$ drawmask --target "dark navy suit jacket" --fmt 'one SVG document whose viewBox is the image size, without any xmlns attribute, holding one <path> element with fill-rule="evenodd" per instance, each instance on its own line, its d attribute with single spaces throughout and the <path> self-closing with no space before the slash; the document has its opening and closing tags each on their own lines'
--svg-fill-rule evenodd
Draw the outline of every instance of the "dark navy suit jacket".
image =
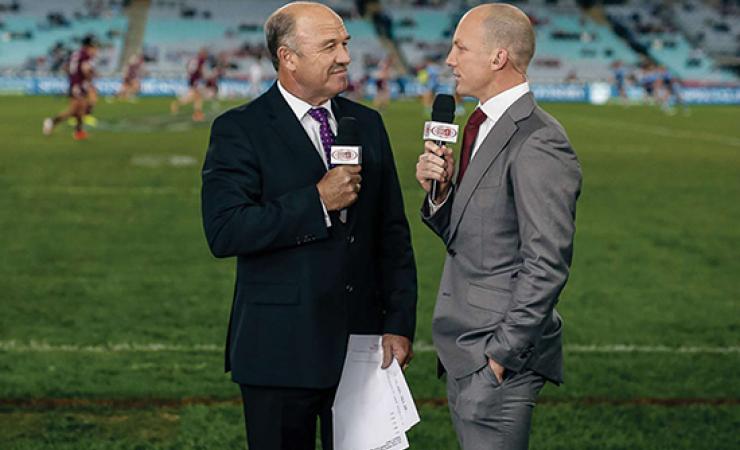
<svg viewBox="0 0 740 450">
<path fill-rule="evenodd" d="M 226 369 L 237 383 L 264 386 L 321 388 L 338 384 L 349 334 L 374 334 L 391 333 L 413 338 L 417 292 L 416 270 L 399 183 L 387 133 L 378 112 L 341 97 L 332 99 L 332 109 L 337 121 L 346 115 L 358 119 L 362 149 L 362 187 L 357 202 L 349 208 L 346 225 L 332 212 L 332 227 L 327 227 L 316 185 L 326 172 L 324 162 L 275 84 L 268 92 L 248 104 L 228 111 L 214 121 L 202 175 L 202 210 L 205 232 L 211 252 L 217 257 L 237 257 L 237 275 L 226 348 Z"/>
</svg>

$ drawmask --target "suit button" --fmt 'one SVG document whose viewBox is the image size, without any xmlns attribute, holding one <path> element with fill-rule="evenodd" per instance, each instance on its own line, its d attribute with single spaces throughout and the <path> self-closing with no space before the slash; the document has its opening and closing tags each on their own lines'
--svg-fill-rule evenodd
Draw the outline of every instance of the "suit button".
<svg viewBox="0 0 740 450">
<path fill-rule="evenodd" d="M 347 237 L 347 242 L 350 244 L 354 243 L 355 239 L 354 235 L 351 235 Z"/>
<path fill-rule="evenodd" d="M 447 251 L 450 256 L 455 257 L 456 255 L 456 251 L 454 249 L 450 248 L 448 248 Z"/>
<path fill-rule="evenodd" d="M 526 359 L 530 357 L 533 351 L 533 347 L 527 347 L 518 357 L 523 360 L 524 359 Z"/>
<path fill-rule="evenodd" d="M 349 284 L 348 283 L 345 287 L 346 292 L 350 293 L 353 292 L 354 288 L 353 285 Z"/>
</svg>

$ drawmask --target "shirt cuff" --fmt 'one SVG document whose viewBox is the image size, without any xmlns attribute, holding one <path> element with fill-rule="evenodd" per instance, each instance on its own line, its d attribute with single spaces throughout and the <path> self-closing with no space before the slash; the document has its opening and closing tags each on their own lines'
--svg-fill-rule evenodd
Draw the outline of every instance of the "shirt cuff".
<svg viewBox="0 0 740 450">
<path fill-rule="evenodd" d="M 327 228 L 331 228 L 332 224 L 328 211 L 323 201 L 323 200 L 320 199 L 324 215 L 325 223 Z"/>
<path fill-rule="evenodd" d="M 427 196 L 428 200 L 430 216 L 434 215 L 446 202 L 448 200 L 450 193 L 449 189 L 447 193 L 447 194 L 443 201 L 438 204 L 436 204 L 432 201 L 431 196 Z"/>
</svg>

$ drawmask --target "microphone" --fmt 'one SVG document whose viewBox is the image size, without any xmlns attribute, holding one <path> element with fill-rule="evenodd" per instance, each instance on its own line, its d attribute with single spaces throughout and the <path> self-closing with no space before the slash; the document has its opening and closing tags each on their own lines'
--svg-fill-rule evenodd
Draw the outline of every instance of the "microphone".
<svg viewBox="0 0 740 450">
<path fill-rule="evenodd" d="M 337 134 L 335 142 L 331 147 L 330 154 L 330 163 L 332 166 L 339 165 L 357 165 L 362 163 L 362 149 L 359 136 L 357 120 L 353 117 L 344 117 L 339 120 Z"/>
<path fill-rule="evenodd" d="M 359 165 L 362 161 L 362 149 L 359 136 L 357 119 L 353 117 L 344 117 L 339 120 L 338 124 L 337 135 L 335 139 L 335 143 L 331 146 L 330 155 L 330 168 L 339 165 Z M 343 209 L 339 211 L 341 223 L 346 223 L 347 219 L 347 209 Z"/>
<path fill-rule="evenodd" d="M 431 118 L 433 120 L 425 122 L 423 137 L 424 140 L 432 140 L 436 145 L 441 146 L 447 143 L 456 143 L 458 138 L 459 130 L 459 126 L 453 123 L 455 111 L 455 101 L 453 96 L 446 94 L 438 94 L 435 98 Z M 432 183 L 430 195 L 433 200 L 437 197 L 438 184 L 435 179 Z"/>
</svg>

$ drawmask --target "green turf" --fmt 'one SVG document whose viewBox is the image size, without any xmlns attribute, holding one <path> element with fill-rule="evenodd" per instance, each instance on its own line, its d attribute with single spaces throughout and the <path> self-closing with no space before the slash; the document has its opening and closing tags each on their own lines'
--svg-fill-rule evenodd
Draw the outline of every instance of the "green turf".
<svg viewBox="0 0 740 450">
<path fill-rule="evenodd" d="M 41 118 L 64 108 L 64 98 L 0 97 L 0 228 L 0 417 L 0 449 L 52 448 L 243 448 L 243 426 L 235 387 L 222 372 L 221 353 L 233 285 L 233 260 L 217 261 L 209 255 L 201 229 L 199 206 L 199 171 L 208 136 L 208 124 L 191 126 L 186 111 L 174 118 L 167 114 L 168 99 L 147 99 L 138 104 L 101 102 L 96 113 L 102 123 L 87 142 L 73 142 L 70 128 L 62 126 L 50 138 L 40 135 Z M 667 117 L 656 108 L 551 104 L 544 106 L 564 124 L 583 165 L 584 185 L 579 205 L 573 275 L 558 307 L 565 320 L 566 346 L 619 345 L 724 348 L 726 353 L 588 353 L 566 350 L 566 385 L 545 388 L 535 416 L 531 448 L 734 448 L 740 417 L 739 289 L 740 199 L 740 136 L 737 107 L 693 107 L 690 116 Z M 443 259 L 441 245 L 420 222 L 417 211 L 423 195 L 414 178 L 423 112 L 417 102 L 396 102 L 383 114 L 394 148 L 416 252 L 420 286 L 418 339 L 429 346 L 433 303 Z M 412 449 L 454 449 L 456 444 L 444 407 L 434 403 L 445 395 L 443 385 L 434 378 L 434 353 L 420 352 L 407 374 L 415 397 L 423 400 L 422 421 L 410 434 Z M 164 351 L 122 351 L 123 344 L 160 344 L 178 348 Z M 154 400 L 196 399 L 193 405 L 158 404 Z M 51 409 L 44 400 L 66 400 Z"/>
<path fill-rule="evenodd" d="M 91 449 L 207 449 L 244 448 L 244 426 L 239 405 L 221 404 L 208 406 L 190 406 L 177 409 L 170 408 L 123 410 L 116 411 L 96 409 L 65 411 L 21 411 L 5 414 L 0 424 L 0 433 L 10 444 L 2 448 L 10 450 L 38 450 L 50 448 L 68 450 Z M 586 409 L 575 405 L 538 405 L 531 437 L 531 449 L 633 449 L 637 448 L 679 450 L 737 448 L 736 430 L 740 423 L 736 408 L 695 406 L 680 408 L 667 408 L 655 406 L 591 406 Z M 428 450 L 448 450 L 456 448 L 456 438 L 450 430 L 446 408 L 422 406 L 420 410 L 421 422 L 408 435 L 412 448 Z"/>
</svg>

